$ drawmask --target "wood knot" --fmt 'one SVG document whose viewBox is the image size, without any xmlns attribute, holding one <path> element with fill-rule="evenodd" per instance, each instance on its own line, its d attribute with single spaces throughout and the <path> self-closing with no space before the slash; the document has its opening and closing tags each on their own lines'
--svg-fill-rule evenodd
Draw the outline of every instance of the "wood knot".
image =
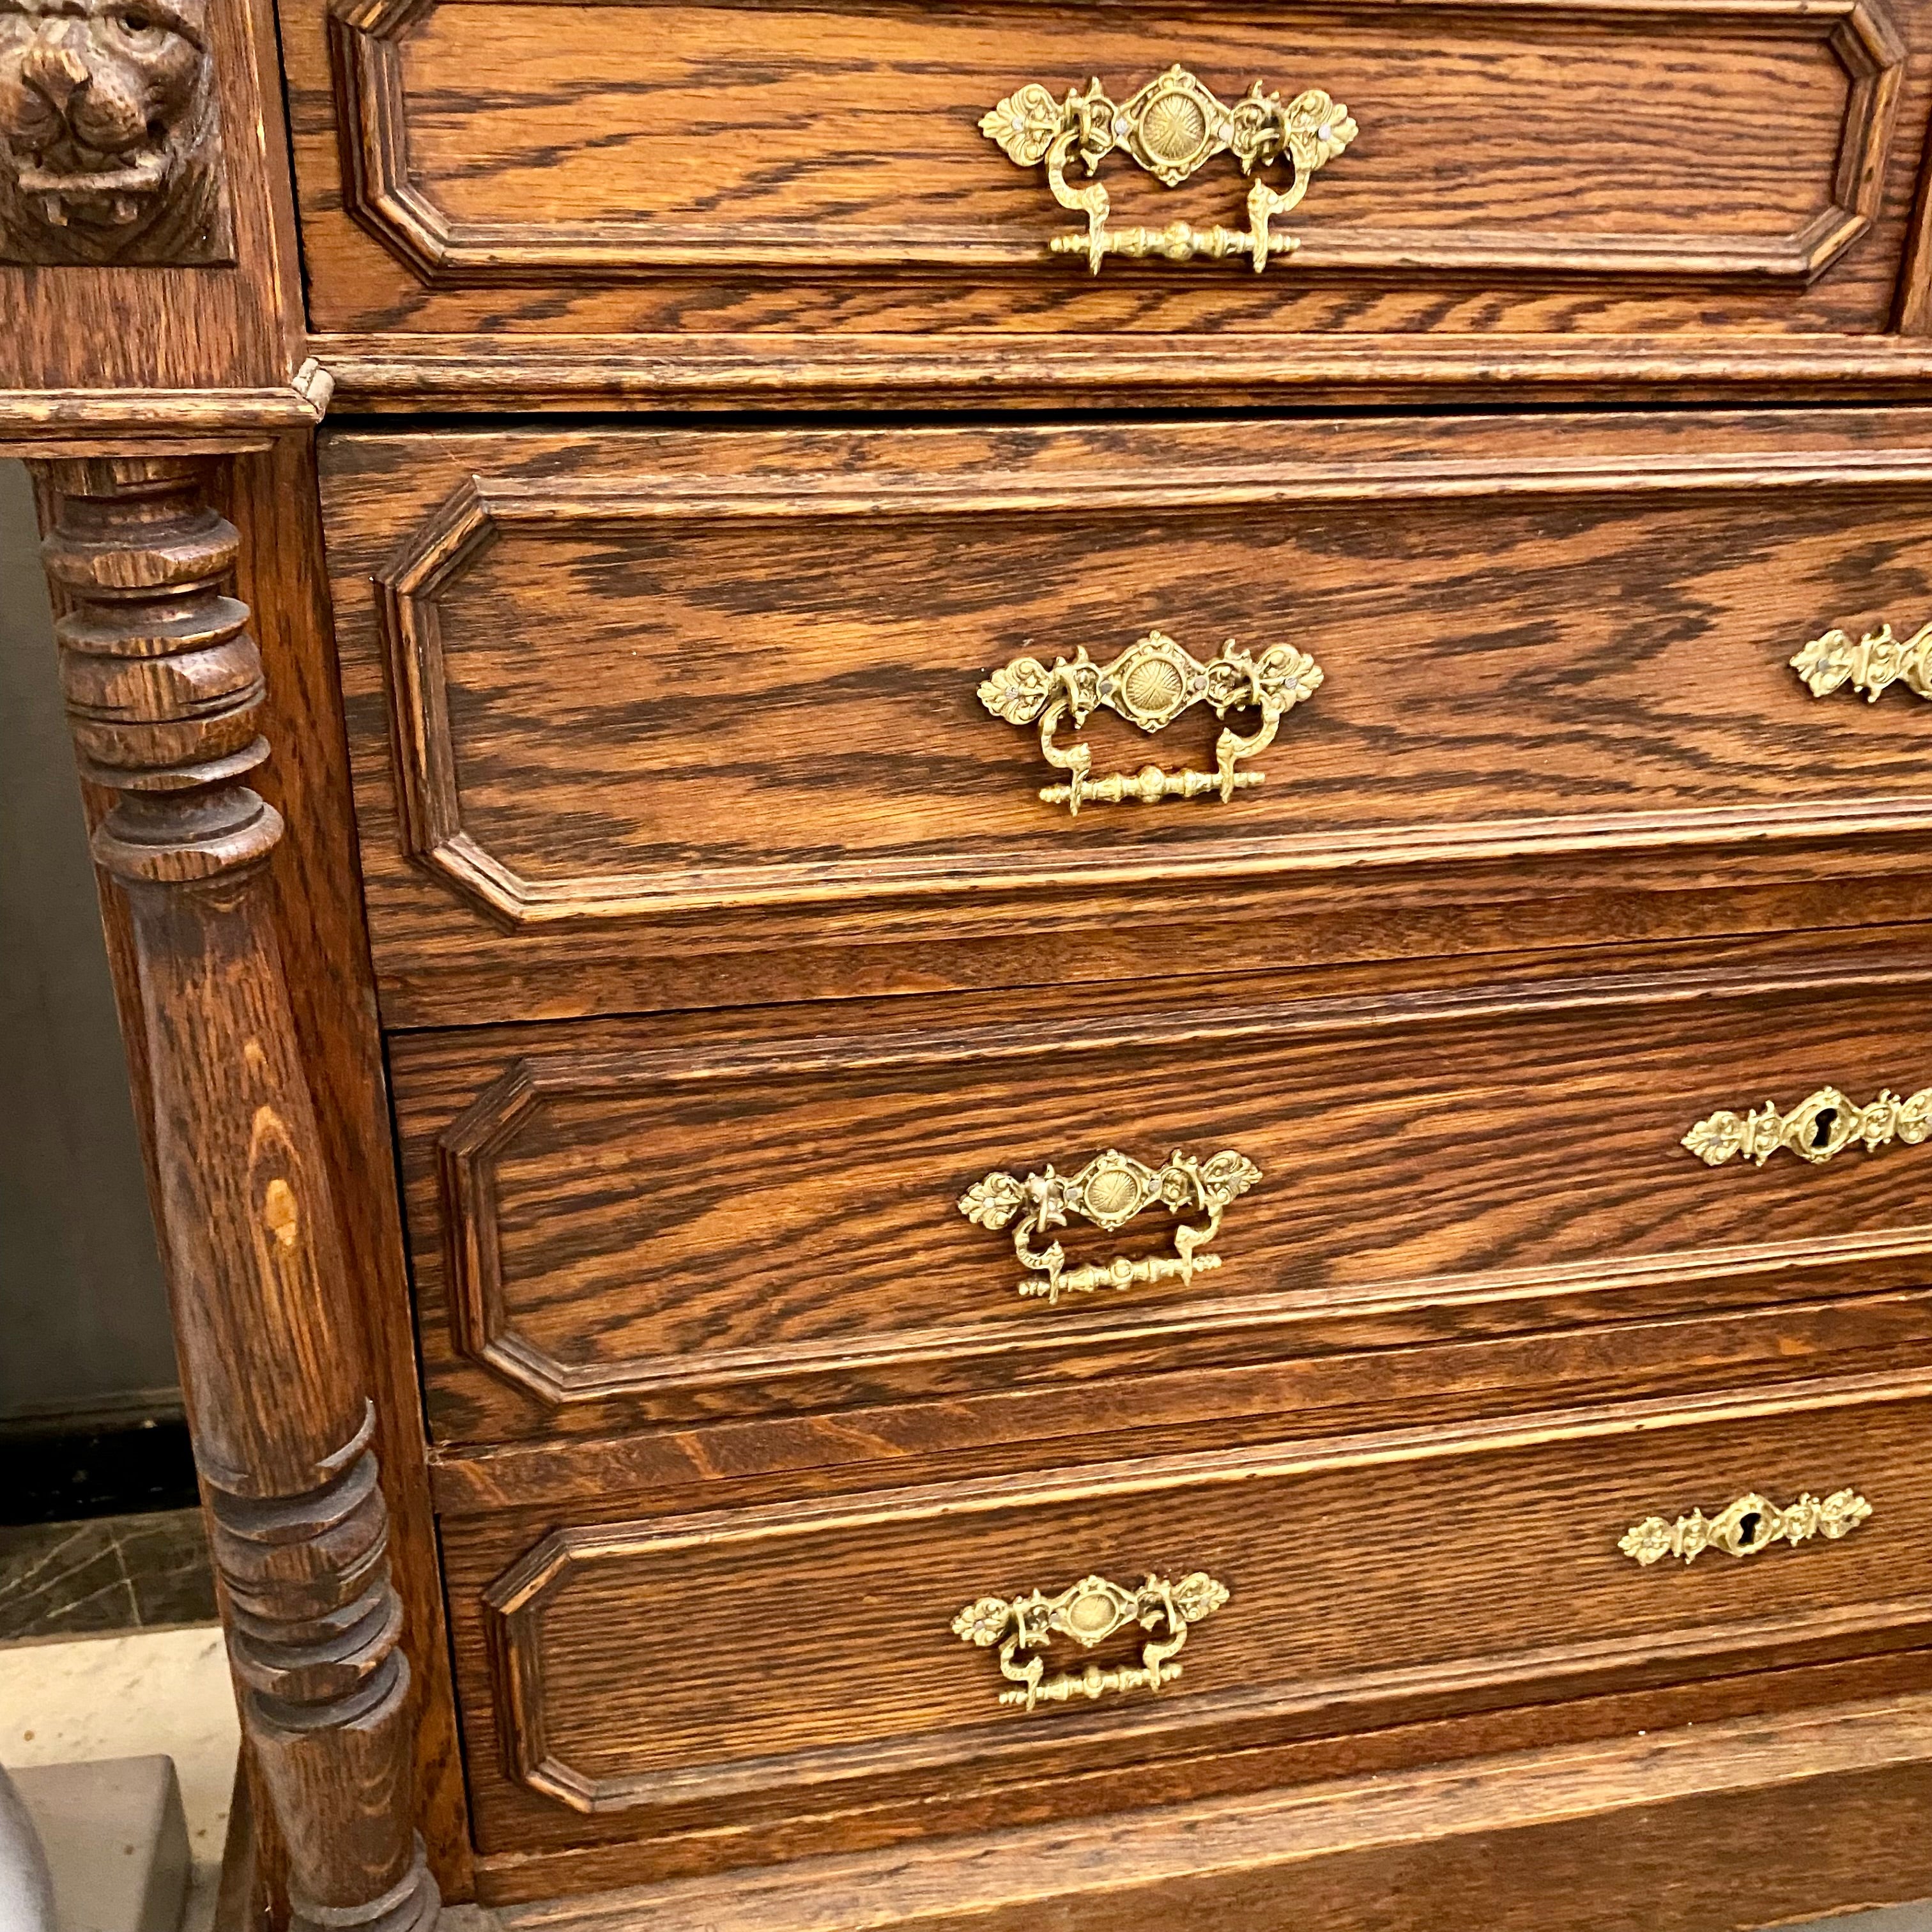
<svg viewBox="0 0 1932 1932">
<path fill-rule="evenodd" d="M 270 1181 L 263 1196 L 263 1220 L 279 1246 L 286 1250 L 293 1248 L 299 1234 L 300 1212 L 296 1195 L 286 1181 L 279 1177 Z"/>
</svg>

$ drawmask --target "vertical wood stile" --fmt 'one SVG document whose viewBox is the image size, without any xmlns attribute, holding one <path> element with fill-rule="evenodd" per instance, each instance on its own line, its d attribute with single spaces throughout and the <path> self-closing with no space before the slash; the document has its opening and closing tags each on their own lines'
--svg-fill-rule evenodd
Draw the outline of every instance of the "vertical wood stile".
<svg viewBox="0 0 1932 1932">
<path fill-rule="evenodd" d="M 94 836 L 94 854 L 129 903 L 154 1099 L 154 1151 L 182 1371 L 249 1742 L 290 1853 L 291 1919 L 298 1932 L 411 1932 L 434 1923 L 440 1902 L 412 1823 L 410 1669 L 398 1644 L 403 1612 L 389 1576 L 387 1521 L 335 1216 L 273 926 L 267 861 L 283 832 L 280 817 L 244 782 L 269 754 L 255 724 L 265 686 L 246 605 L 224 591 L 238 554 L 238 532 L 208 503 L 206 459 L 78 460 L 46 466 L 55 514 L 42 552 L 49 577 L 70 602 L 57 627 L 70 724 L 83 776 L 118 794 Z"/>
</svg>

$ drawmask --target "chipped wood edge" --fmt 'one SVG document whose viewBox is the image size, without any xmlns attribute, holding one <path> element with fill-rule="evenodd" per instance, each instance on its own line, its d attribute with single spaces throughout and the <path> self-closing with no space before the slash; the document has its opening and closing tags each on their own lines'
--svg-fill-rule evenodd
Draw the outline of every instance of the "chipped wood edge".
<svg viewBox="0 0 1932 1932">
<path fill-rule="evenodd" d="M 286 387 L 256 389 L 164 390 L 0 390 L 0 453 L 17 458 L 55 460 L 92 457 L 239 454 L 269 448 L 280 433 L 315 428 L 327 411 L 335 386 L 334 376 L 318 359 L 306 358 Z"/>
</svg>

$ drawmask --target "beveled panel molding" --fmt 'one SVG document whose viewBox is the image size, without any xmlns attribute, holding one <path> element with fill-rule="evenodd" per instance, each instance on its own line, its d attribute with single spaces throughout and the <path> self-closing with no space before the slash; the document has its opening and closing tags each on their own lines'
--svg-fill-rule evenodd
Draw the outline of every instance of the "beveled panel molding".
<svg viewBox="0 0 1932 1932">
<path fill-rule="evenodd" d="M 404 848 L 411 859 L 506 928 L 716 912 L 806 912 L 850 902 L 932 905 L 1120 888 L 1124 874 L 1118 856 L 1073 844 L 1045 863 L 976 850 L 940 862 L 904 856 L 528 877 L 466 828 L 446 679 L 440 600 L 506 532 L 565 538 L 595 530 L 838 520 L 1147 511 L 1150 503 L 1191 512 L 1352 502 L 1390 503 L 1574 496 L 1632 497 L 1838 488 L 1875 490 L 1932 485 L 1932 451 L 1658 460 L 1639 467 L 1589 458 L 1417 466 L 1375 464 L 1295 471 L 1244 467 L 1238 456 L 1214 470 L 1149 468 L 1118 482 L 1090 475 L 906 474 L 851 482 L 835 477 L 794 477 L 767 483 L 604 473 L 549 481 L 471 476 L 416 527 L 374 575 L 390 684 Z M 1162 884 L 1481 863 L 1582 854 L 1708 849 L 1740 841 L 1844 840 L 1932 827 L 1932 804 L 1896 797 L 1624 812 L 1595 818 L 1507 819 L 1340 833 L 1320 840 L 1234 826 L 1229 837 L 1163 851 L 1156 870 Z"/>
<path fill-rule="evenodd" d="M 332 0 L 328 25 L 339 100 L 344 202 L 352 214 L 430 287 L 502 284 L 543 280 L 610 280 L 692 267 L 730 272 L 1059 269 L 1033 225 L 985 219 L 950 228 L 926 220 L 785 218 L 737 212 L 724 194 L 715 220 L 458 218 L 412 169 L 404 44 L 440 0 Z M 1666 5 L 1618 0 L 1460 0 L 1442 16 L 1544 38 L 1567 23 L 1658 39 L 1816 37 L 1844 78 L 1841 136 L 1809 215 L 1783 232 L 1598 232 L 1492 216 L 1491 226 L 1405 226 L 1396 200 L 1372 226 L 1318 218 L 1306 224 L 1292 273 L 1330 269 L 1442 277 L 1497 273 L 1637 281 L 1810 284 L 1868 228 L 1877 208 L 1904 59 L 1904 43 L 1876 0 L 1677 0 Z M 1035 79 L 1063 89 L 1088 77 L 1079 73 L 962 76 L 974 91 L 959 110 L 970 131 L 992 97 L 985 91 Z M 839 97 L 824 82 L 800 107 L 834 123 Z M 1372 124 L 1377 102 L 1350 94 L 1352 106 Z M 1684 166 L 1695 168 L 1695 131 L 1687 136 Z M 555 0 L 498 0 L 501 4 L 555 4 Z M 848 82 L 877 90 L 877 73 Z M 731 138 L 728 118 L 716 138 Z"/>
<path fill-rule="evenodd" d="M 1119 1463 L 551 1530 L 482 1591 L 494 1725 L 504 1774 L 524 1789 L 586 1816 L 715 1804 L 740 1814 L 778 1802 L 790 1816 L 851 1802 L 854 1790 L 929 1790 L 931 1780 L 991 1774 L 1024 1780 L 1129 1767 L 1160 1754 L 1258 1743 L 1346 1707 L 1361 1722 L 1389 1721 L 1422 1700 L 1468 1708 L 1540 1685 L 1546 1695 L 1694 1674 L 1718 1654 L 1759 1662 L 1796 1650 L 1909 1642 L 1932 1600 L 1910 1592 L 1917 1526 L 1904 1520 L 1827 1562 L 1834 1588 L 1821 1598 L 1803 1558 L 1756 1571 L 1742 1593 L 1719 1598 L 1702 1576 L 1636 1581 L 1619 1546 L 1632 1486 L 1795 1430 L 1840 1454 L 1868 1438 L 1870 1466 L 1910 1468 L 1913 1405 L 1927 1399 L 1924 1372 L 1811 1382 L 1690 1402 L 1635 1402 L 1442 1427 L 1163 1456 Z M 994 1703 L 983 1676 L 958 1669 L 954 1603 L 926 1598 L 938 1577 L 970 1592 L 985 1562 L 1046 1562 L 1061 1535 L 1150 1552 L 1185 1541 L 1250 1616 L 1224 1618 L 1184 1685 L 1048 1724 Z M 1351 1516 L 1328 1506 L 1340 1487 L 1381 1503 L 1398 1527 L 1412 1514 L 1446 1525 L 1424 1594 L 1439 1604 L 1456 1578 L 1480 1610 L 1468 1620 L 1379 1616 L 1399 1585 L 1370 1566 Z M 1509 1582 L 1560 1547 L 1564 1575 L 1546 1620 Z M 1543 1540 L 1492 1534 L 1485 1510 L 1508 1517 L 1517 1491 L 1535 1495 Z M 1318 1661 L 1304 1656 L 1292 1631 L 1326 1615 L 1336 1627 Z M 863 1707 L 844 1736 L 829 1714 L 845 1681 Z M 1360 1587 L 1357 1616 L 1328 1598 L 1342 1576 Z M 636 1658 L 621 1709 L 598 1696 Z M 641 1684 L 665 1724 L 638 1724 Z M 753 1714 L 744 1686 L 778 1685 Z M 641 1632 L 656 1633 L 657 1658 L 635 1656 Z M 826 1600 L 863 1612 L 827 1621 Z"/>
<path fill-rule="evenodd" d="M 506 1061 L 428 1142 L 437 1196 L 412 1209 L 419 1252 L 441 1249 L 449 1340 L 428 1345 L 431 1384 L 448 1376 L 446 1346 L 548 1412 L 612 1401 L 713 1414 L 836 1406 L 909 1378 L 923 1394 L 1052 1383 L 1130 1341 L 1142 1364 L 1205 1352 L 1222 1362 L 1310 1346 L 1310 1323 L 1486 1305 L 1492 1326 L 1536 1323 L 1539 1299 L 1586 1296 L 1604 1310 L 1660 1288 L 1789 1300 L 1838 1292 L 1834 1281 L 1915 1279 L 1932 1244 L 1925 1227 L 1809 1224 L 1802 1239 L 1768 1238 L 1748 1196 L 1712 1196 L 1738 1215 L 1662 1247 L 1610 1244 L 1598 1251 L 1407 1268 L 1312 1294 L 1308 1250 L 1362 1238 L 1330 1193 L 1312 1196 L 1318 1232 L 1255 1221 L 1232 1231 L 1234 1266 L 1201 1280 L 1087 1297 L 1078 1310 L 1016 1294 L 1011 1256 L 967 1226 L 954 1196 L 981 1174 L 974 1154 L 915 1133 L 874 1175 L 849 1181 L 838 1208 L 856 1227 L 898 1232 L 842 1238 L 837 1252 L 856 1276 L 898 1269 L 908 1287 L 904 1313 L 884 1322 L 857 1296 L 838 1321 L 802 1330 L 764 1322 L 736 1334 L 682 1334 L 664 1320 L 717 1267 L 736 1282 L 746 1266 L 728 1213 L 698 1246 L 656 1257 L 651 1234 L 600 1216 L 559 1184 L 573 1150 L 590 1150 L 604 1207 L 652 1190 L 659 1165 L 713 1172 L 723 1120 L 760 1119 L 778 1166 L 817 1094 L 844 1080 L 874 1084 L 934 1117 L 990 1093 L 1045 1091 L 1065 1066 L 1165 1067 L 1170 1083 L 1205 1056 L 1265 1058 L 1280 1105 L 1247 1110 L 1248 1142 L 1272 1166 L 1287 1120 L 1305 1126 L 1306 1105 L 1338 1059 L 1360 1059 L 1365 1077 L 1449 1052 L 1444 1030 L 1496 1020 L 1494 1078 L 1540 1092 L 1544 1062 L 1512 1059 L 1510 1030 L 1564 1023 L 1574 1038 L 1668 1034 L 1676 1016 L 1793 990 L 1769 976 L 1743 986 L 1688 982 L 1662 1000 L 1654 984 L 1579 982 L 1510 999 L 1504 1018 L 1483 994 L 1442 995 L 1412 1007 L 1394 1047 L 1380 1015 L 1277 1004 L 1090 1023 L 1069 1016 L 1011 1028 L 925 1023 L 860 1035 L 820 1030 L 786 1043 L 570 1050 L 538 1043 Z M 506 1270 L 504 1220 L 529 1230 L 534 1201 L 551 1261 L 519 1292 Z M 1652 1186 L 1709 1191 L 1665 1124 L 1647 1156 Z M 736 1298 L 790 1298 L 810 1264 L 793 1256 L 746 1275 Z M 1366 1199 L 1400 1194 L 1400 1162 L 1363 1153 L 1352 1168 Z M 1528 1100 L 1489 1128 L 1506 1142 L 1538 1110 Z M 418 1106 L 422 1073 L 406 1066 L 397 1076 L 405 1114 Z M 603 1340 L 604 1353 L 560 1352 L 556 1335 Z M 519 1319 L 519 1306 L 548 1316 L 549 1341 Z M 1486 1176 L 1471 1175 L 1470 1212 L 1488 1201 Z M 709 1198 L 728 1206 L 736 1181 L 720 1176 Z M 1565 1163 L 1580 1185 L 1601 1184 L 1571 1154 Z M 516 1159 L 526 1163 L 512 1196 L 502 1177 Z M 545 1142 L 546 1116 L 573 1113 Z M 553 1426 L 527 1418 L 509 1433 Z"/>
</svg>

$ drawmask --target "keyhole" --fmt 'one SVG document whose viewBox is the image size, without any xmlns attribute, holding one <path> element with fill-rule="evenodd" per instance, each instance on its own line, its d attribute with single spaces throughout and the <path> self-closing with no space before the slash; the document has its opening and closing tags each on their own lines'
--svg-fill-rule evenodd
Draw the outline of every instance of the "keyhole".
<svg viewBox="0 0 1932 1932">
<path fill-rule="evenodd" d="M 1832 1130 L 1838 1117 L 1838 1108 L 1828 1107 L 1820 1111 L 1814 1118 L 1810 1144 L 1815 1149 L 1828 1146 Z"/>
<path fill-rule="evenodd" d="M 1740 1520 L 1738 1525 L 1741 1547 L 1748 1549 L 1754 1544 L 1756 1532 L 1762 1520 L 1760 1512 L 1748 1512 Z"/>
</svg>

